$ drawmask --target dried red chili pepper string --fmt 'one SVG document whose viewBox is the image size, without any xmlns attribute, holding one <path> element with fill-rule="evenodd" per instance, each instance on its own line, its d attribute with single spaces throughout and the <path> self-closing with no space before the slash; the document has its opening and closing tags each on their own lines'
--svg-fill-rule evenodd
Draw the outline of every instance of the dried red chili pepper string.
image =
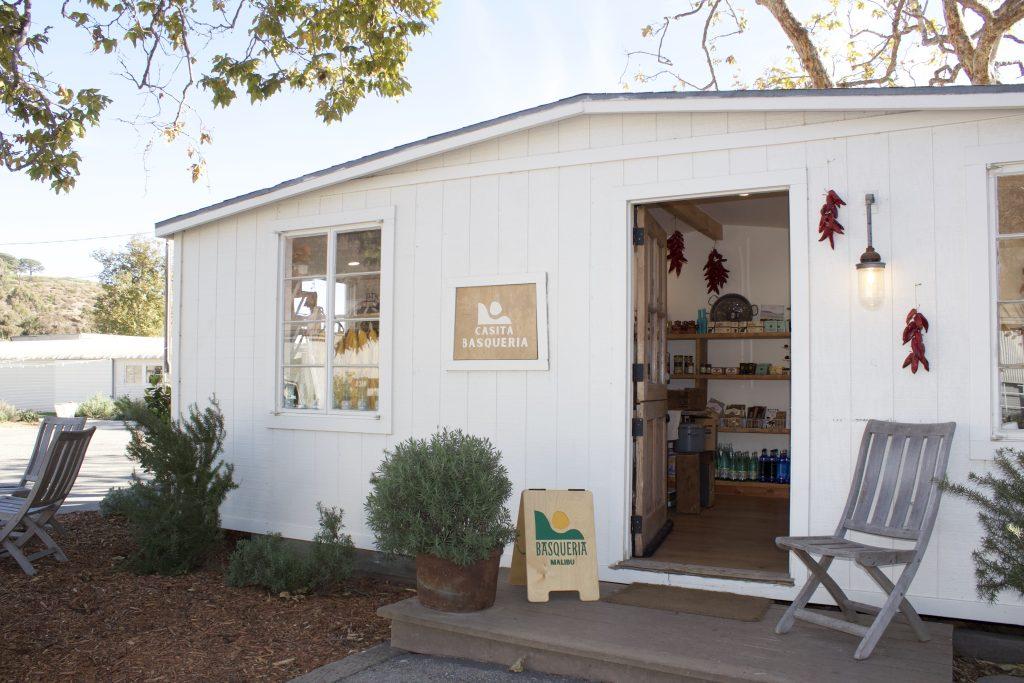
<svg viewBox="0 0 1024 683">
<path fill-rule="evenodd" d="M 829 190 L 826 196 L 825 202 L 821 208 L 818 230 L 820 234 L 819 241 L 823 241 L 827 238 L 833 251 L 834 249 L 834 236 L 837 234 L 844 234 L 844 227 L 839 223 L 837 219 L 839 211 L 839 207 L 846 204 L 834 190 Z"/>
<path fill-rule="evenodd" d="M 910 366 L 912 373 L 916 373 L 919 366 L 923 366 L 926 371 L 930 371 L 929 363 L 925 355 L 925 347 L 923 341 L 923 332 L 927 332 L 929 328 L 929 322 L 916 308 L 912 308 L 906 318 L 906 326 L 903 332 L 903 344 L 911 343 L 911 350 L 901 367 L 905 368 Z"/>
<path fill-rule="evenodd" d="M 681 273 L 682 266 L 689 261 L 685 257 L 685 245 L 684 238 L 681 232 L 677 230 L 671 235 L 667 241 L 667 258 L 669 262 L 669 272 L 675 272 L 678 277 Z"/>
<path fill-rule="evenodd" d="M 725 268 L 722 264 L 727 261 L 714 247 L 713 250 L 709 253 L 707 261 L 703 268 L 704 272 L 704 277 L 707 283 L 707 293 L 712 293 L 719 294 L 722 288 L 728 280 L 729 270 Z"/>
</svg>

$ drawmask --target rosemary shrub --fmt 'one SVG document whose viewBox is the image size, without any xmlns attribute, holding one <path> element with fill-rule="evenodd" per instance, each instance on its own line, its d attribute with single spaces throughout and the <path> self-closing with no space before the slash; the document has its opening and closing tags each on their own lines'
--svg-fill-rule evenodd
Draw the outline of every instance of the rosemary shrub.
<svg viewBox="0 0 1024 683">
<path fill-rule="evenodd" d="M 955 484 L 945 480 L 939 484 L 944 490 L 973 502 L 979 509 L 978 515 L 983 531 L 980 547 L 971 552 L 975 565 L 976 584 L 978 595 L 989 602 L 994 602 L 999 593 L 1005 590 L 1024 597 L 1024 451 L 1003 447 L 997 451 L 991 471 L 982 475 L 969 473 L 968 484 Z"/>
<path fill-rule="evenodd" d="M 515 530 L 505 505 L 511 494 L 512 486 L 498 450 L 487 439 L 465 434 L 460 430 L 445 429 L 426 439 L 411 438 L 396 445 L 393 451 L 386 453 L 378 471 L 371 478 L 372 490 L 366 501 L 368 524 L 376 536 L 378 548 L 387 553 L 413 556 L 421 554 L 431 555 L 464 566 L 486 558 L 495 550 L 515 540 Z"/>
</svg>

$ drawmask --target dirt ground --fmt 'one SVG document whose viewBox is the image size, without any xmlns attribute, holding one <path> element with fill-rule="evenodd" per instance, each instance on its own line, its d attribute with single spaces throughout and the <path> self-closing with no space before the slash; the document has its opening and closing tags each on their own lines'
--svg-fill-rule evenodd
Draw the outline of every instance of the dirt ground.
<svg viewBox="0 0 1024 683">
<path fill-rule="evenodd" d="M 256 588 L 228 588 L 222 579 L 231 541 L 207 568 L 189 575 L 173 577 L 137 576 L 118 566 L 130 551 L 131 543 L 123 522 L 103 519 L 91 511 L 61 516 L 68 532 L 58 537 L 71 562 L 62 565 L 47 557 L 37 563 L 40 573 L 30 580 L 12 560 L 0 558 L 0 610 L 3 626 L 0 641 L 0 681 L 50 681 L 60 679 L 82 681 L 283 681 L 388 639 L 388 622 L 376 616 L 377 607 L 411 596 L 410 588 L 367 577 L 354 578 L 345 590 L 335 595 L 278 597 Z"/>
</svg>

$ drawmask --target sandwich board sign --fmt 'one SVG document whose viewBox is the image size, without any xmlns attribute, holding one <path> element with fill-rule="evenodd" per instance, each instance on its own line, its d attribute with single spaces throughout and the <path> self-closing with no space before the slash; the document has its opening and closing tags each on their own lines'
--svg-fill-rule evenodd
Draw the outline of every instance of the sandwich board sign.
<svg viewBox="0 0 1024 683">
<path fill-rule="evenodd" d="M 599 600 L 595 530 L 592 493 L 584 490 L 560 490 L 530 489 L 522 492 L 517 525 L 517 536 L 513 555 L 510 582 L 515 585 L 526 585 L 528 600 L 532 602 L 547 602 L 550 591 L 578 591 L 581 601 Z"/>
</svg>

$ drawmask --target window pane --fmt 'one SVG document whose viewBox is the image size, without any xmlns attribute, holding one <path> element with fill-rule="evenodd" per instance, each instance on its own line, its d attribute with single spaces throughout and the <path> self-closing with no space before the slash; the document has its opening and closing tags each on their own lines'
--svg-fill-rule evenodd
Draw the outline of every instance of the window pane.
<svg viewBox="0 0 1024 683">
<path fill-rule="evenodd" d="M 998 296 L 999 300 L 1009 300 L 1024 299 L 1024 239 L 1003 239 L 997 241 L 999 276 L 999 283 Z"/>
<path fill-rule="evenodd" d="M 285 282 L 285 321 L 300 321 L 312 319 L 325 319 L 324 310 L 327 304 L 327 281 L 323 278 L 292 280 Z"/>
<path fill-rule="evenodd" d="M 333 362 L 335 366 L 350 365 L 378 365 L 380 356 L 379 331 L 379 321 L 339 321 L 334 322 L 334 358 Z"/>
<path fill-rule="evenodd" d="M 380 271 L 381 245 L 380 230 L 376 229 L 338 233 L 336 240 L 336 274 L 375 271 Z"/>
<path fill-rule="evenodd" d="M 336 317 L 377 317 L 380 312 L 380 274 L 370 274 L 371 275 L 340 276 L 336 278 L 334 307 Z"/>
<path fill-rule="evenodd" d="M 1001 234 L 1024 233 L 1024 174 L 1018 175 L 999 176 L 997 182 L 998 227 Z"/>
<path fill-rule="evenodd" d="M 340 368 L 336 367 L 334 371 L 333 386 L 333 405 L 335 409 L 348 410 L 373 411 L 378 410 L 379 372 L 378 368 Z"/>
<path fill-rule="evenodd" d="M 288 324 L 284 325 L 283 354 L 283 362 L 287 365 L 317 365 L 324 364 L 326 360 L 326 323 L 320 322 L 308 322 L 310 323 Z"/>
<path fill-rule="evenodd" d="M 286 367 L 283 371 L 282 400 L 282 407 L 289 409 L 303 409 L 318 410 L 323 406 L 324 397 L 325 367 Z"/>
<path fill-rule="evenodd" d="M 286 240 L 285 258 L 286 268 L 286 277 L 299 277 L 319 275 L 327 275 L 327 234 L 310 236 L 290 238 Z"/>
<path fill-rule="evenodd" d="M 142 366 L 131 364 L 125 366 L 124 371 L 124 380 L 126 384 L 142 384 Z"/>
</svg>

